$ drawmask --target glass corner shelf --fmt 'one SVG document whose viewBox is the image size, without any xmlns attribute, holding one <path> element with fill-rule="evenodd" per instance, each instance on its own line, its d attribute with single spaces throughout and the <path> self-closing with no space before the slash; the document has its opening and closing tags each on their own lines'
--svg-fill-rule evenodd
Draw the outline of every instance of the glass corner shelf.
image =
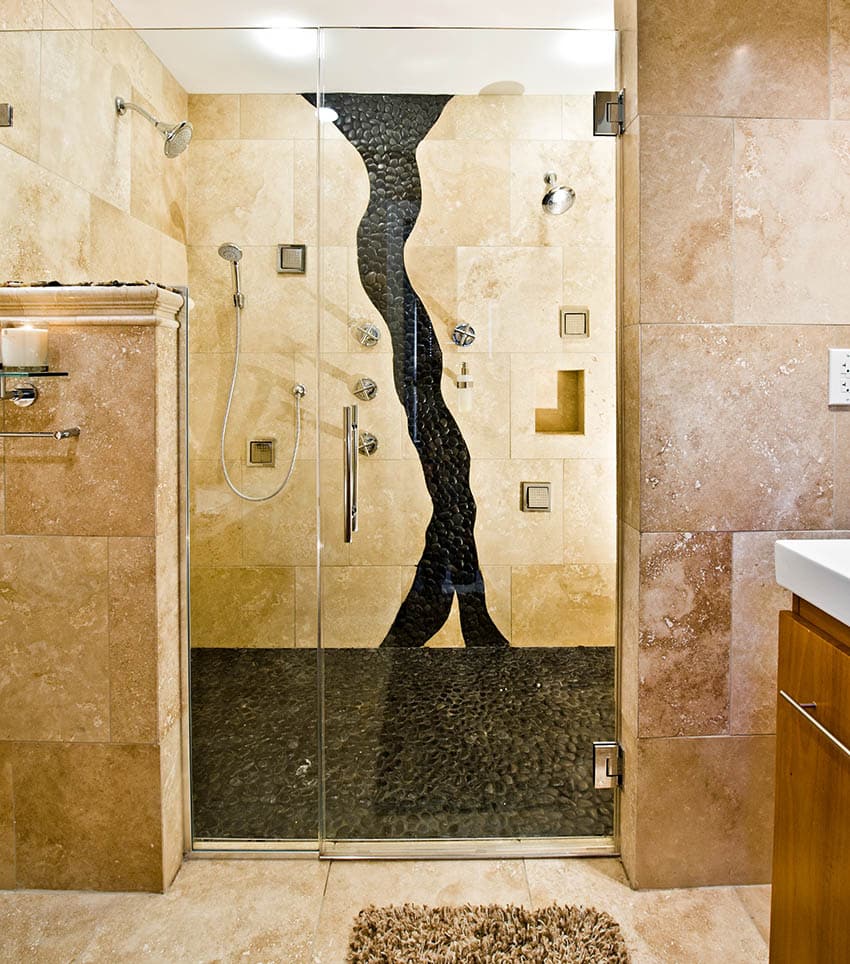
<svg viewBox="0 0 850 964">
<path fill-rule="evenodd" d="M 68 377 L 70 372 L 52 370 L 38 371 L 32 371 L 9 369 L 0 368 L 0 378 L 29 378 L 52 377 Z"/>
</svg>

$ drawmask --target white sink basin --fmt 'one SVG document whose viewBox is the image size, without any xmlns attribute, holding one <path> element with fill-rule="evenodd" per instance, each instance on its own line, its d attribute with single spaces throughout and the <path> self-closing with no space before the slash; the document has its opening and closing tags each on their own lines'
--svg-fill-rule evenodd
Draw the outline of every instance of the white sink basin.
<svg viewBox="0 0 850 964">
<path fill-rule="evenodd" d="M 850 540 L 833 540 L 813 539 L 809 540 L 778 540 L 775 545 L 775 565 L 777 582 L 801 598 L 837 619 L 850 627 Z"/>
</svg>

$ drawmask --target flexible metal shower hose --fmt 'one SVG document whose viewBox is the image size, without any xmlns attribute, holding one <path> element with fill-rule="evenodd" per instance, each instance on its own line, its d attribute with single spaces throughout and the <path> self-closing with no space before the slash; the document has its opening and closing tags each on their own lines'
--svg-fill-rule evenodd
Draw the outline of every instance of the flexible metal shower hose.
<svg viewBox="0 0 850 964">
<path fill-rule="evenodd" d="M 241 309 L 237 303 L 235 307 L 236 317 L 236 342 L 232 375 L 225 413 L 222 425 L 220 441 L 220 455 L 221 465 L 225 480 L 230 489 L 239 497 L 249 502 L 260 503 L 268 501 L 275 497 L 286 487 L 293 473 L 299 446 L 301 429 L 301 397 L 299 393 L 295 393 L 295 436 L 292 456 L 288 471 L 279 486 L 270 494 L 263 496 L 252 496 L 243 492 L 233 483 L 228 472 L 225 456 L 225 444 L 227 429 L 231 411 L 239 367 L 241 343 Z"/>
</svg>

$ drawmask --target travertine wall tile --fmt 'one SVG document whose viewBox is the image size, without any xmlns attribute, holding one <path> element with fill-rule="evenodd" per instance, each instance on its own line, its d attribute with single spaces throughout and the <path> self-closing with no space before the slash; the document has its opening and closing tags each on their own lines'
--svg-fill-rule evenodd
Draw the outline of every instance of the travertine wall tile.
<svg viewBox="0 0 850 964">
<path fill-rule="evenodd" d="M 50 3 L 60 15 L 64 18 L 68 25 L 74 29 L 83 31 L 91 29 L 93 25 L 93 9 L 92 0 L 50 0 Z M 44 23 L 45 29 L 48 29 L 48 24 Z"/>
<path fill-rule="evenodd" d="M 122 210 L 92 195 L 90 199 L 91 209 L 91 234 L 89 274 L 103 280 L 156 281 L 165 276 L 162 266 L 162 235 L 153 228 Z M 173 283 L 179 283 L 179 276 Z"/>
<path fill-rule="evenodd" d="M 612 509 L 616 502 L 616 462 L 612 459 L 579 459 L 564 461 L 564 560 L 566 564 L 604 564 L 616 562 L 616 517 Z"/>
<path fill-rule="evenodd" d="M 844 411 L 836 411 L 835 419 L 834 471 L 835 475 L 834 488 L 834 519 L 833 524 L 836 529 L 850 529 L 850 412 Z M 841 345 L 845 345 L 849 342 L 844 338 Z M 833 347 L 838 347 L 837 336 Z"/>
<path fill-rule="evenodd" d="M 512 606 L 512 644 L 516 646 L 611 646 L 615 636 L 616 566 L 612 565 L 573 565 L 513 567 L 511 584 Z"/>
<path fill-rule="evenodd" d="M 640 169 L 640 119 L 636 118 L 621 138 L 620 173 L 621 180 L 620 233 L 621 264 L 620 269 L 621 324 L 624 328 L 640 323 L 641 267 L 640 230 L 641 194 Z"/>
<path fill-rule="evenodd" d="M 616 454 L 616 377 L 613 355 L 565 352 L 560 354 L 536 355 L 514 353 L 511 357 L 511 458 L 580 459 L 613 459 Z M 560 372 L 583 372 L 583 432 L 544 432 L 537 429 L 537 411 L 557 411 L 566 403 L 558 396 L 558 381 Z"/>
<path fill-rule="evenodd" d="M 126 126 L 129 118 L 132 140 L 130 214 L 185 245 L 187 235 L 188 206 L 187 197 L 187 181 L 191 152 L 186 152 L 175 158 L 165 158 L 162 135 L 145 119 L 133 111 L 131 117 L 116 118 Z M 133 87 L 132 98 L 150 112 L 156 111 L 155 105 Z M 201 141 L 193 150 L 205 143 Z"/>
<path fill-rule="evenodd" d="M 510 144 L 507 140 L 461 141 L 424 139 L 417 152 L 422 190 L 422 202 L 420 214 L 411 237 L 412 243 L 463 246 L 504 245 L 510 243 Z M 473 206 L 462 202 L 468 197 L 471 183 L 476 185 L 476 202 Z"/>
<path fill-rule="evenodd" d="M 20 887 L 58 889 L 139 890 L 157 891 L 163 888 L 159 755 L 158 747 L 134 745 L 17 743 L 14 764 L 17 849 L 17 882 Z"/>
<path fill-rule="evenodd" d="M 638 6 L 639 82 L 642 114 L 671 114 L 737 116 L 827 117 L 829 112 L 829 58 L 827 0 L 809 0 L 804 5 L 792 0 L 755 0 L 743 8 L 734 0 L 699 6 L 679 0 L 641 0 Z"/>
<path fill-rule="evenodd" d="M 5 188 L 0 194 L 0 231 L 5 240 L 0 259 L 0 279 L 20 281 L 68 279 L 79 280 L 89 277 L 90 226 L 89 193 L 16 153 L 0 145 L 0 175 Z M 62 218 L 54 216 L 61 209 Z"/>
<path fill-rule="evenodd" d="M 192 647 L 249 647 L 286 648 L 295 646 L 295 570 L 291 568 L 233 566 L 225 568 L 193 567 L 191 579 L 192 603 Z"/>
<path fill-rule="evenodd" d="M 107 548 L 105 538 L 34 537 L 3 537 L 0 543 L 0 586 L 1 663 L 5 668 L 0 686 L 0 740 L 53 740 L 106 741 L 109 737 L 109 648 L 107 594 Z"/>
<path fill-rule="evenodd" d="M 321 636 L 322 646 L 330 648 L 346 647 L 365 648 L 377 647 L 390 629 L 402 600 L 402 594 L 409 584 L 407 569 L 394 565 L 370 566 L 323 567 L 321 576 L 322 614 Z M 369 600 L 369 605 L 352 605 L 352 601 Z"/>
<path fill-rule="evenodd" d="M 723 734 L 729 732 L 729 660 L 731 629 L 731 587 L 732 539 L 727 533 L 644 534 L 641 538 L 639 689 L 639 737 L 667 737 Z"/>
<path fill-rule="evenodd" d="M 319 129 L 315 109 L 299 94 L 244 94 L 239 97 L 240 136 L 245 139 L 256 139 L 281 140 L 300 139 L 314 141 L 318 139 Z M 326 124 L 321 135 L 327 140 L 335 140 L 337 135 L 336 129 Z"/>
<path fill-rule="evenodd" d="M 10 743 L 0 742 L 0 889 L 14 889 L 16 879 L 15 858 L 15 814 L 14 807 L 13 774 L 14 744 Z"/>
<path fill-rule="evenodd" d="M 41 54 L 43 78 L 50 78 L 41 84 L 39 163 L 45 168 L 124 210 L 129 210 L 131 191 L 130 177 L 131 131 L 127 118 L 117 117 L 114 105 L 115 96 L 127 96 L 128 76 L 92 47 L 88 33 L 65 30 L 43 33 Z M 68 137 L 67 104 L 73 104 L 85 119 L 85 136 Z"/>
<path fill-rule="evenodd" d="M 155 743 L 157 739 L 157 667 L 158 663 L 155 546 L 154 539 L 110 538 L 109 543 L 109 627 L 110 738 L 113 742 L 134 743 Z"/>
<path fill-rule="evenodd" d="M 620 337 L 619 375 L 621 395 L 619 418 L 619 448 L 620 512 L 624 522 L 636 529 L 640 529 L 641 475 L 641 394 L 640 390 L 641 370 L 640 346 L 641 330 L 637 325 L 622 330 Z"/>
<path fill-rule="evenodd" d="M 613 247 L 615 238 L 615 180 L 614 176 L 615 144 L 610 138 L 598 138 L 588 141 L 512 141 L 510 147 L 511 183 L 511 243 L 516 245 Z M 543 175 L 550 170 L 558 174 L 559 182 L 575 191 L 575 202 L 566 215 L 553 217 L 545 212 L 540 201 L 547 189 Z"/>
<path fill-rule="evenodd" d="M 763 883 L 770 879 L 775 741 L 771 736 L 639 740 L 637 765 L 632 771 L 638 794 L 635 835 L 638 847 L 631 879 L 633 885 L 641 889 Z"/>
<path fill-rule="evenodd" d="M 620 669 L 619 711 L 623 726 L 636 738 L 638 730 L 639 703 L 640 699 L 639 684 L 640 600 L 640 543 L 641 537 L 639 532 L 629 525 L 622 524 L 621 531 L 619 565 L 621 586 L 621 600 L 619 649 Z"/>
<path fill-rule="evenodd" d="M 446 105 L 439 119 L 429 133 L 429 138 L 436 140 L 553 140 L 562 137 L 562 99 L 556 95 L 517 96 L 509 95 L 454 96 Z"/>
<path fill-rule="evenodd" d="M 240 102 L 243 98 L 236 94 L 221 95 L 207 94 L 189 94 L 189 119 L 193 126 L 195 140 L 232 140 L 240 138 Z"/>
<path fill-rule="evenodd" d="M 737 734 L 772 734 L 776 727 L 776 679 L 779 611 L 791 608 L 791 593 L 777 584 L 775 577 L 774 548 L 778 539 L 807 539 L 850 538 L 850 533 L 838 531 L 809 532 L 738 532 L 733 535 L 731 685 L 731 732 Z"/>
<path fill-rule="evenodd" d="M 470 480 L 477 507 L 475 533 L 480 563 L 490 565 L 540 565 L 559 566 L 563 564 L 563 469 L 560 460 L 522 460 L 514 458 L 508 461 L 476 459 L 471 466 Z M 521 512 L 521 481 L 545 481 L 551 483 L 551 513 Z"/>
<path fill-rule="evenodd" d="M 71 373 L 68 379 L 46 380 L 37 406 L 6 413 L 8 431 L 46 430 L 79 425 L 81 438 L 59 444 L 49 461 L 43 460 L 44 440 L 20 440 L 6 454 L 6 504 L 8 533 L 85 535 L 153 535 L 156 478 L 154 413 L 148 392 L 155 379 L 154 329 L 145 327 L 79 328 L 54 326 L 50 337 L 51 365 Z"/>
<path fill-rule="evenodd" d="M 417 460 L 390 461 L 373 459 L 361 459 L 359 471 L 359 525 L 364 537 L 353 541 L 350 550 L 350 564 L 354 566 L 369 565 L 415 565 L 421 557 L 425 544 L 425 532 L 433 512 L 433 506 L 427 491 L 422 467 Z M 361 416 L 363 428 L 367 428 L 365 416 Z"/>
<path fill-rule="evenodd" d="M 645 530 L 678 531 L 828 528 L 832 524 L 832 417 L 824 403 L 827 344 L 842 331 L 829 328 L 669 326 L 645 326 L 641 333 L 642 401 L 642 525 Z M 732 439 L 747 441 L 730 449 Z"/>
<path fill-rule="evenodd" d="M 0 30 L 40 30 L 43 22 L 43 5 L 41 0 L 0 0 Z"/>
<path fill-rule="evenodd" d="M 0 34 L 0 87 L 3 91 L 4 102 L 14 105 L 14 126 L 0 130 L 0 144 L 37 162 L 39 150 L 41 43 L 41 36 L 37 31 L 19 32 L 5 31 Z M 2 18 L 2 8 L 0 8 L 0 21 Z"/>
<path fill-rule="evenodd" d="M 191 556 L 193 565 L 210 566 L 237 566 L 243 564 L 242 511 L 242 502 L 227 486 L 219 462 L 192 460 L 189 469 L 190 483 L 190 510 L 192 522 L 191 539 Z M 229 476 L 238 488 L 242 482 L 242 463 L 235 462 L 227 464 Z"/>
<path fill-rule="evenodd" d="M 850 2 L 846 0 L 830 0 L 830 46 L 831 112 L 833 118 L 850 119 Z"/>
<path fill-rule="evenodd" d="M 527 246 L 523 247 L 460 247 L 457 251 L 457 322 L 472 325 L 477 335 L 476 342 L 463 353 L 494 352 L 526 352 L 560 350 L 564 347 L 559 335 L 559 309 L 562 293 L 563 252 L 560 247 Z"/>
<path fill-rule="evenodd" d="M 640 125 L 640 318 L 642 323 L 729 323 L 732 318 L 732 193 L 733 121 L 724 119 L 643 116 Z"/>
<path fill-rule="evenodd" d="M 248 566 L 273 566 L 284 567 L 307 566 L 315 562 L 317 539 L 316 502 L 316 486 L 315 473 L 308 470 L 308 463 L 303 463 L 303 467 L 297 466 L 286 488 L 271 501 L 263 503 L 243 503 L 244 559 Z M 243 474 L 243 486 L 253 492 L 267 491 L 268 482 L 249 481 L 247 468 Z"/>
<path fill-rule="evenodd" d="M 843 280 L 850 269 L 850 138 L 850 123 L 754 119 L 735 122 L 735 321 L 739 324 L 784 324 L 803 325 L 846 324 L 847 314 Z"/>
<path fill-rule="evenodd" d="M 234 239 L 241 245 L 274 245 L 291 236 L 293 211 L 293 148 L 289 141 L 206 141 L 200 140 L 187 154 L 190 158 L 189 197 L 189 216 L 192 228 L 191 242 L 195 244 L 218 245 L 224 240 Z"/>
</svg>

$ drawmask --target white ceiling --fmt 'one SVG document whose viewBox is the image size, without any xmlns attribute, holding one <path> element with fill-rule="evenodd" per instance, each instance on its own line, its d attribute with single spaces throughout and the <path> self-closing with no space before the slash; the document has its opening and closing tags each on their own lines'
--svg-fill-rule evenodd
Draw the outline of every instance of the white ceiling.
<svg viewBox="0 0 850 964">
<path fill-rule="evenodd" d="M 425 93 L 476 94 L 494 85 L 530 94 L 583 94 L 614 86 L 617 37 L 613 31 L 505 30 L 396 30 L 330 29 L 323 34 L 322 81 L 323 90 L 368 93 Z M 141 35 L 189 93 L 263 93 L 316 91 L 318 84 L 317 31 L 309 29 L 247 29 L 141 30 Z"/>
<path fill-rule="evenodd" d="M 613 0 L 514 0 L 513 4 L 504 0 L 363 0 L 359 3 L 347 0 L 238 0 L 114 0 L 116 5 L 134 28 L 285 26 L 407 26 L 516 27 L 594 29 L 613 29 Z"/>
</svg>

